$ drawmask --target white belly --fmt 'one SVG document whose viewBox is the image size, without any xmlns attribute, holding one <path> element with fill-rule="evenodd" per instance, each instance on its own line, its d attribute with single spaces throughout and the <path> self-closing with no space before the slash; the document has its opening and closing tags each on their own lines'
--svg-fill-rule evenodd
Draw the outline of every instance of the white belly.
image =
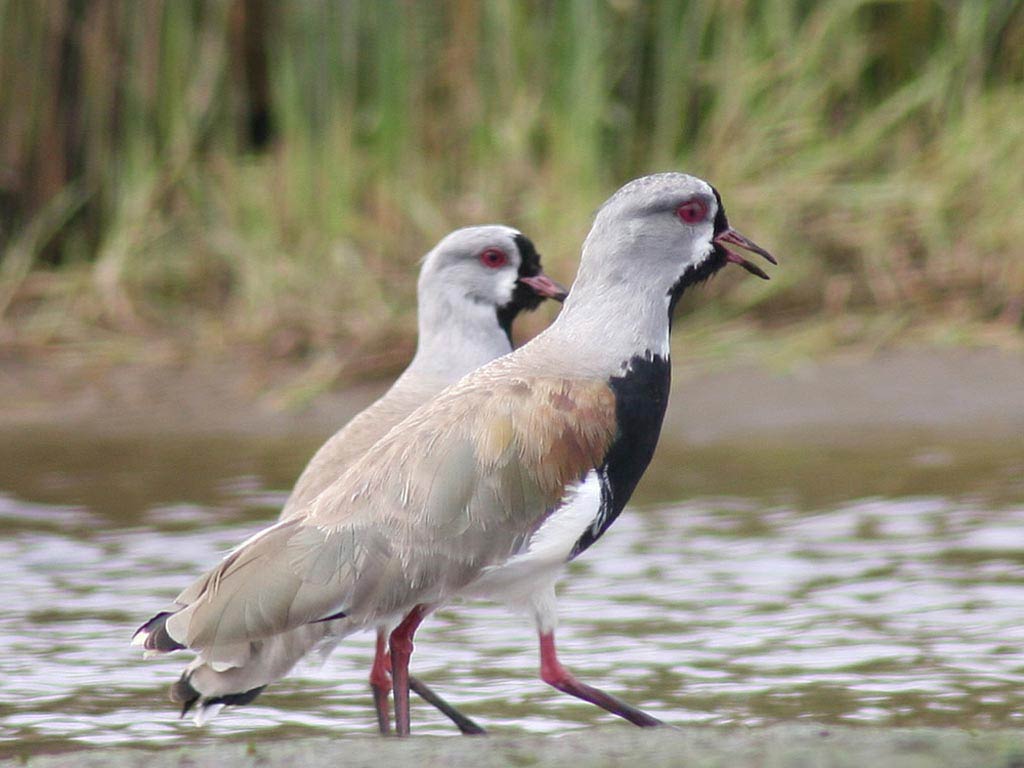
<svg viewBox="0 0 1024 768">
<path fill-rule="evenodd" d="M 597 472 L 593 469 L 582 482 L 570 487 L 561 503 L 530 538 L 521 552 L 500 565 L 489 567 L 467 587 L 459 592 L 459 597 L 476 597 L 496 600 L 507 604 L 514 609 L 530 611 L 543 629 L 552 628 L 554 620 L 553 588 L 577 541 L 599 516 L 601 505 L 601 482 Z"/>
</svg>

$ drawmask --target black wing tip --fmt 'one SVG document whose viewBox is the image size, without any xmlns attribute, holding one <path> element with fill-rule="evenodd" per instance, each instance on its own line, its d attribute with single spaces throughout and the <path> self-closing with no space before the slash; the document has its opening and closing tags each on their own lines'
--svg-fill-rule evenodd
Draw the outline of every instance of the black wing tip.
<svg viewBox="0 0 1024 768">
<path fill-rule="evenodd" d="M 140 626 L 133 635 L 133 639 L 137 637 L 142 633 L 147 633 L 142 647 L 147 650 L 165 653 L 183 649 L 186 647 L 170 636 L 166 629 L 166 620 L 176 612 L 170 611 L 165 611 L 159 613 Z"/>
</svg>

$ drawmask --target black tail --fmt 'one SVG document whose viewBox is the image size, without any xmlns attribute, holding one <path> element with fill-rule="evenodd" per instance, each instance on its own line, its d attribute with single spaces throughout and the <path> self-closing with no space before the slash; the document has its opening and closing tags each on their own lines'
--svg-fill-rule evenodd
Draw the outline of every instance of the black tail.
<svg viewBox="0 0 1024 768">
<path fill-rule="evenodd" d="M 170 698 L 172 702 L 182 705 L 181 716 L 184 717 L 203 696 L 190 683 L 190 673 L 186 672 L 179 679 L 170 689 Z M 204 700 L 200 703 L 202 707 L 220 704 L 227 706 L 245 705 L 253 701 L 262 691 L 267 686 L 263 685 L 240 693 L 226 695 Z"/>
</svg>

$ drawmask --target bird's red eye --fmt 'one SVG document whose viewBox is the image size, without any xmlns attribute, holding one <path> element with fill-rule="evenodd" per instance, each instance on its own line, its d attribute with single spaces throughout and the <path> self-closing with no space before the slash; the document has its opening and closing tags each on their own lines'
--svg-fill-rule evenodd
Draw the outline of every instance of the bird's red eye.
<svg viewBox="0 0 1024 768">
<path fill-rule="evenodd" d="M 682 203 L 677 209 L 676 213 L 682 221 L 688 224 L 696 224 L 702 221 L 706 218 L 708 211 L 707 203 L 697 198 L 692 198 Z"/>
<path fill-rule="evenodd" d="M 488 248 L 481 253 L 479 257 L 480 262 L 485 266 L 491 268 L 499 268 L 508 263 L 508 257 L 503 251 L 497 248 Z"/>
</svg>

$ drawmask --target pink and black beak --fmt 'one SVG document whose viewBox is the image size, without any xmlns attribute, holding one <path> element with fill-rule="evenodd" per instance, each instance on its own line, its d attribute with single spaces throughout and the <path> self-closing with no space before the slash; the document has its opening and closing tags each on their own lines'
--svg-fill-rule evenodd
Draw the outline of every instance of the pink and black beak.
<svg viewBox="0 0 1024 768">
<path fill-rule="evenodd" d="M 735 263 L 754 275 L 768 281 L 770 276 L 760 268 L 729 247 L 731 245 L 739 247 L 761 256 L 774 265 L 778 264 L 776 258 L 769 252 L 730 227 L 724 209 L 721 198 L 717 190 L 713 189 L 717 204 L 717 211 L 714 223 L 714 233 L 713 240 L 717 254 L 727 262 Z"/>
<path fill-rule="evenodd" d="M 546 275 L 542 270 L 540 256 L 533 244 L 526 236 L 520 233 L 513 237 L 520 256 L 520 265 L 516 283 L 510 301 L 506 304 L 497 308 L 497 320 L 512 344 L 512 324 L 516 316 L 522 311 L 530 311 L 536 309 L 544 300 L 549 298 L 560 302 L 564 301 L 568 294 L 568 290 Z"/>
<path fill-rule="evenodd" d="M 722 232 L 715 235 L 713 239 L 717 249 L 724 254 L 726 261 L 737 264 L 749 272 L 765 280 L 770 279 L 769 275 L 759 267 L 731 249 L 728 245 L 735 245 L 761 256 L 771 263 L 777 266 L 778 262 L 774 256 L 732 228 L 727 228 Z"/>
<path fill-rule="evenodd" d="M 529 276 L 522 276 L 518 278 L 518 282 L 527 286 L 538 296 L 544 298 L 549 298 L 562 303 L 568 295 L 568 290 L 563 286 L 549 277 L 541 271 L 537 274 Z"/>
<path fill-rule="evenodd" d="M 545 274 L 541 265 L 541 259 L 532 242 L 525 235 L 519 234 L 514 237 L 520 256 L 520 267 L 513 301 L 521 309 L 534 309 L 545 299 L 549 298 L 561 302 L 568 296 L 568 290 Z"/>
</svg>

